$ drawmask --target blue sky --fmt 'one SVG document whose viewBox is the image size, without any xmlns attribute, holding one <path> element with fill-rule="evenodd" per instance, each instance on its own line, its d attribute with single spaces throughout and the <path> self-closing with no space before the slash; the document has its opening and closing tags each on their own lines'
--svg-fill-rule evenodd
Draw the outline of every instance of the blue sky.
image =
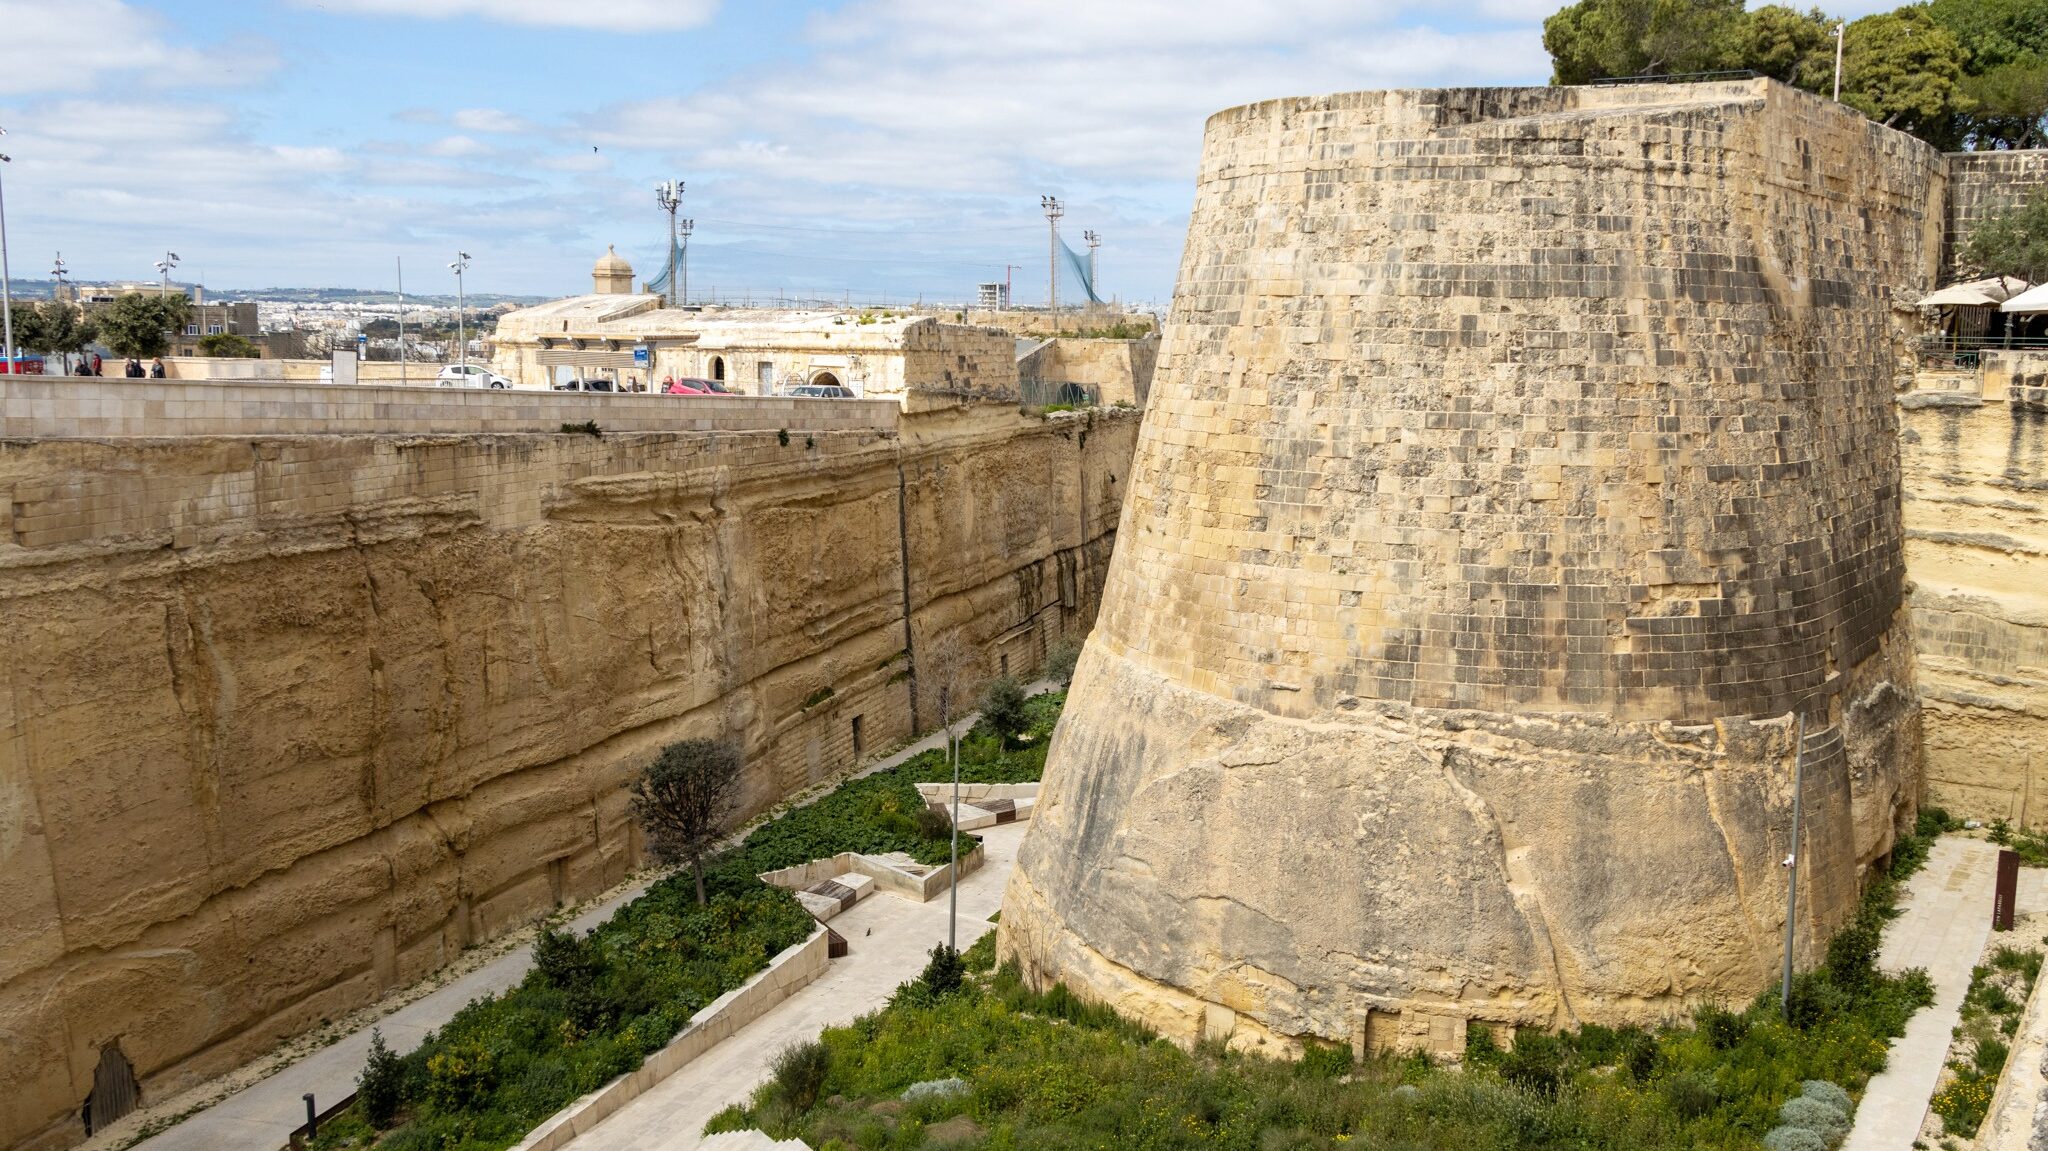
<svg viewBox="0 0 2048 1151">
<path fill-rule="evenodd" d="M 1178 262 L 1204 117 L 1245 100 L 1358 88 L 1543 81 L 1540 21 L 1558 0 L 1127 0 L 1118 4 L 1009 0 L 754 0 L 0 0 L 0 38 L 11 60 L 0 76 L 11 272 L 43 277 L 57 251 L 82 279 L 149 278 L 166 248 L 181 253 L 180 276 L 217 287 L 391 287 L 402 256 L 411 292 L 450 292 L 453 251 L 468 250 L 472 290 L 554 295 L 587 290 L 589 263 L 611 243 L 647 274 L 662 260 L 664 227 L 651 188 L 664 177 L 687 181 L 684 214 L 693 217 L 691 289 L 959 299 L 1012 264 L 1020 303 L 1044 300 L 1046 247 L 1039 195 L 1066 200 L 1065 235 L 1100 232 L 1103 290 L 1129 300 L 1166 301 Z"/>
</svg>

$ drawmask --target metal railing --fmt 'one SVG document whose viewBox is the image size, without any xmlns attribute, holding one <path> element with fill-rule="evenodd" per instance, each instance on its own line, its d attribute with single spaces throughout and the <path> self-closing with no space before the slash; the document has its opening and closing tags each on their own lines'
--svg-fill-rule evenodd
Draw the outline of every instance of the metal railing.
<svg viewBox="0 0 2048 1151">
<path fill-rule="evenodd" d="M 1659 74 L 1600 78 L 1592 81 L 1590 86 L 1615 86 L 1633 84 L 1659 84 L 1706 83 L 1758 78 L 1760 74 L 1748 69 L 1672 74 Z"/>
</svg>

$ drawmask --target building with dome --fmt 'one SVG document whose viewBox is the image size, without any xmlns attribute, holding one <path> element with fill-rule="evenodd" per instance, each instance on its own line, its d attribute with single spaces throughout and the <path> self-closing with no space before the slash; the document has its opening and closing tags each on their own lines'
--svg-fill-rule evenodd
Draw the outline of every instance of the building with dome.
<svg viewBox="0 0 2048 1151">
<path fill-rule="evenodd" d="M 838 385 L 861 397 L 898 399 L 908 409 L 953 405 L 964 400 L 1014 400 L 1019 397 L 1015 339 L 1001 329 L 944 322 L 933 316 L 888 312 L 789 310 L 705 306 L 665 307 L 661 295 L 634 290 L 632 265 L 610 246 L 592 267 L 592 292 L 509 312 L 498 320 L 491 368 L 521 388 L 548 389 L 572 379 L 603 378 L 626 390 L 658 390 L 668 377 L 714 380 L 736 394 L 772 395 L 803 385 Z"/>
</svg>

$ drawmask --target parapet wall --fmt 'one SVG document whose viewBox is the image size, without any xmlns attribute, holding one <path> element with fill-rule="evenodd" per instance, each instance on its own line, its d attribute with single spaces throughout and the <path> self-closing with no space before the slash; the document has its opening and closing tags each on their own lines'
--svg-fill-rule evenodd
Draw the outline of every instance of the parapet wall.
<svg viewBox="0 0 2048 1151">
<path fill-rule="evenodd" d="M 1962 274 L 1961 249 L 1977 225 L 1996 213 L 2024 202 L 2028 197 L 2048 187 L 2048 149 L 1951 153 L 1946 157 L 1948 176 L 1944 244 L 1944 265 L 1951 274 Z"/>
<path fill-rule="evenodd" d="M 1928 800 L 1964 817 L 2005 820 L 2036 829 L 2048 827 L 2048 582 L 2041 573 L 2048 562 L 2048 352 L 1986 352 L 1981 372 L 1940 379 L 1923 374 L 1919 389 L 1898 398 L 1905 480 L 1904 521 L 1923 718 Z"/>
<path fill-rule="evenodd" d="M 1459 1051 L 1467 1019 L 1540 1026 L 1653 1020 L 1704 999 L 1747 999 L 1779 970 L 1797 715 L 1808 731 L 1798 960 L 1807 963 L 1855 907 L 1864 868 L 1883 858 L 1919 795 L 1917 707 L 1907 622 L 1892 391 L 1891 293 L 1924 290 L 1939 259 L 1941 156 L 1842 107 L 1764 80 L 1714 85 L 1358 93 L 1246 105 L 1210 119 L 1189 234 L 1098 627 L 1083 656 L 1001 918 L 1001 948 L 1039 982 L 1060 978 L 1181 1038 L 1289 1045 L 1298 1037 Z"/>
<path fill-rule="evenodd" d="M 912 731 L 910 638 L 961 632 L 989 675 L 1006 659 L 1021 673 L 1092 620 L 1136 432 L 1135 414 L 1029 419 L 1004 406 L 904 416 L 899 429 L 611 434 L 230 436 L 0 442 L 0 630 L 10 638 L 0 714 L 0 1147 L 54 1147 L 74 1142 L 100 1050 L 117 1043 L 157 1099 L 246 1061 L 284 1038 L 430 973 L 466 946 L 615 883 L 641 860 L 624 786 L 662 744 L 685 737 L 730 735 L 746 747 L 745 811 L 756 811 L 896 744 Z"/>
</svg>

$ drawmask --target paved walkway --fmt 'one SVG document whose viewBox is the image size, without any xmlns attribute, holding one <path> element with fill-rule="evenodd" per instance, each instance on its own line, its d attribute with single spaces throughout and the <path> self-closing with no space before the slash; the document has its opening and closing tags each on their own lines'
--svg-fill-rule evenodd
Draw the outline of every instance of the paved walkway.
<svg viewBox="0 0 2048 1151">
<path fill-rule="evenodd" d="M 833 961 L 826 972 L 793 996 L 642 1095 L 569 1146 L 575 1151 L 686 1151 L 700 1147 L 702 1126 L 727 1104 L 744 1101 L 767 1076 L 772 1056 L 793 1042 L 812 1039 L 826 1027 L 842 1025 L 883 1005 L 899 984 L 916 976 L 928 961 L 930 948 L 946 939 L 948 900 L 944 895 L 920 905 L 882 891 L 833 919 L 830 925 L 849 941 L 849 955 Z M 958 946 L 964 950 L 993 926 L 988 921 L 997 909 L 1029 821 L 981 829 L 986 863 L 959 884 Z"/>
<path fill-rule="evenodd" d="M 351 1093 L 368 1051 L 371 1027 L 365 1027 L 200 1111 L 175 1126 L 136 1145 L 144 1151 L 218 1151 L 225 1148 L 247 1148 L 261 1151 L 282 1146 L 288 1133 L 305 1121 L 304 1093 L 311 1092 L 322 1109 Z M 474 998 L 516 985 L 531 965 L 530 948 L 519 947 L 382 1018 L 374 1024 L 394 1051 L 407 1052 Z M 578 932 L 597 926 L 619 906 L 642 893 L 652 876 L 577 915 L 570 923 Z M 944 732 L 935 732 L 857 773 L 862 776 L 891 767 L 921 752 L 944 746 Z M 131 1136 L 142 1116 L 138 1113 L 104 1132 L 87 1147 L 114 1146 Z M 977 877 L 997 871 L 1007 878 L 1008 855 L 999 866 L 986 866 L 963 883 L 963 923 L 968 922 L 964 895 Z M 996 879 L 988 909 L 978 913 L 984 920 L 999 904 L 1003 878 Z M 825 786 L 799 799 L 799 803 L 814 801 L 832 789 Z M 955 723 L 955 731 L 968 731 L 976 716 L 970 715 Z M 980 934 L 963 927 L 963 948 Z M 1026 689 L 1035 693 L 1055 686 L 1043 681 Z M 894 897 L 878 894 L 862 907 Z M 843 915 L 832 924 L 846 934 Z"/>
<path fill-rule="evenodd" d="M 1973 969 L 1988 939 L 1998 847 L 1983 841 L 1946 836 L 1936 841 L 1927 864 L 1908 882 L 1902 900 L 1903 914 L 1886 927 L 1878 963 L 1888 971 L 1925 967 L 1935 984 L 1935 1004 L 1914 1014 L 1903 1037 L 1892 1044 L 1887 1070 L 1870 1080 L 1843 1151 L 1910 1151 L 1918 1135 L 1946 1055 Z"/>
</svg>

